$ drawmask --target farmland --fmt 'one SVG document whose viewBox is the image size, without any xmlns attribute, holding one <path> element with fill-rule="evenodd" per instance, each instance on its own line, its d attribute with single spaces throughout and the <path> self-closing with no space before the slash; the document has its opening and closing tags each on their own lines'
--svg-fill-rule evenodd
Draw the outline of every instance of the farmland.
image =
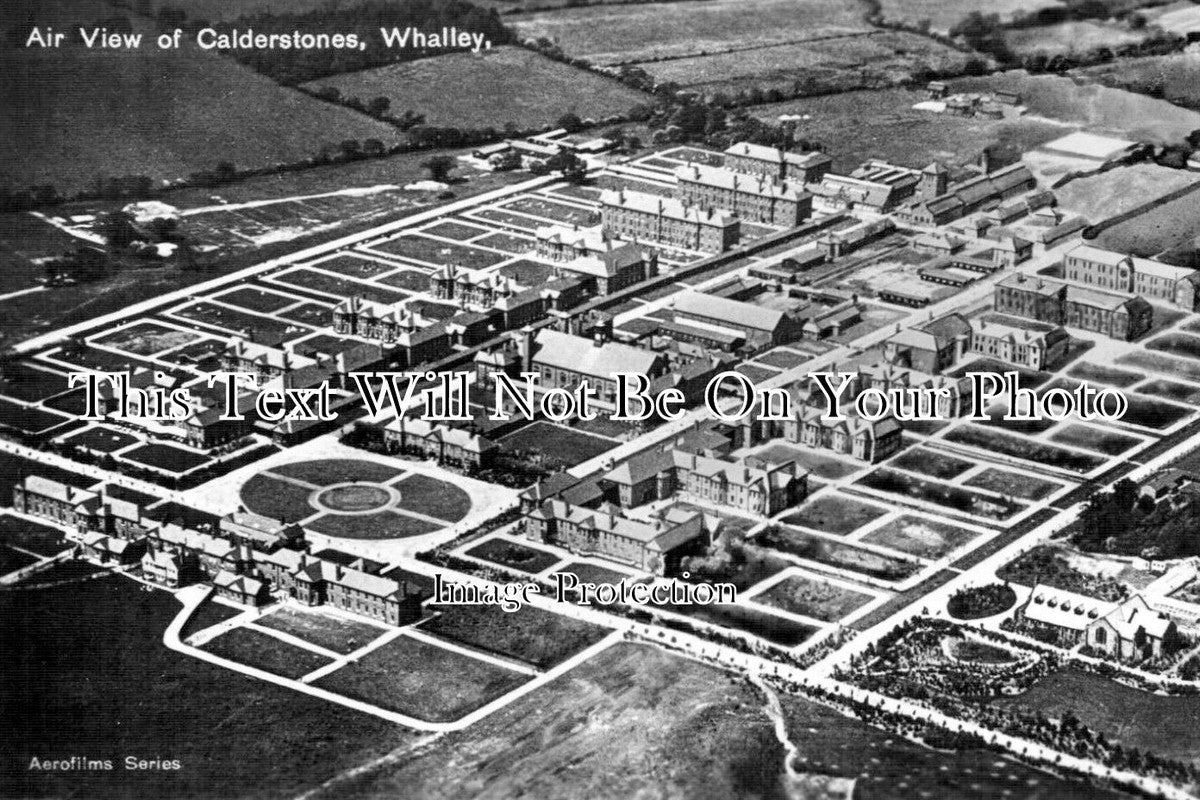
<svg viewBox="0 0 1200 800">
<path fill-rule="evenodd" d="M 1055 5 L 1054 0 L 975 0 L 881 0 L 880 5 L 884 20 L 890 22 L 919 23 L 923 20 L 929 20 L 932 30 L 946 32 L 973 11 L 999 14 L 1002 20 L 1010 19 L 1015 12 L 1029 12 Z"/>
<path fill-rule="evenodd" d="M 0 100 L 9 110 L 0 127 L 0 181 L 18 186 L 48 183 L 69 194 L 90 186 L 97 176 L 145 175 L 158 182 L 174 180 L 226 161 L 243 170 L 310 158 L 328 141 L 375 138 L 387 144 L 398 142 L 400 133 L 387 124 L 281 87 L 230 60 L 190 47 L 171 53 L 155 47 L 121 51 L 88 50 L 76 45 L 51 52 L 6 48 L 0 56 L 0 68 L 8 77 L 0 91 Z M 88 81 L 77 81 L 77 75 L 89 75 Z"/>
<path fill-rule="evenodd" d="M 552 60 L 523 48 L 505 46 L 477 54 L 455 53 L 320 79 L 303 87 L 314 92 L 325 87 L 335 87 L 343 97 L 360 97 L 365 101 L 378 96 L 389 97 L 393 114 L 409 110 L 425 115 L 427 124 L 471 129 L 492 128 L 501 129 L 510 124 L 521 130 L 552 125 L 564 113 L 572 112 L 583 118 L 601 119 L 628 111 L 634 105 L 649 102 L 649 96 L 604 77 Z"/>
<path fill-rule="evenodd" d="M 844 587 L 829 581 L 797 575 L 786 578 L 754 598 L 756 602 L 764 603 L 782 610 L 819 620 L 830 622 L 839 620 L 871 601 L 871 596 Z"/>
<path fill-rule="evenodd" d="M 927 69 L 950 72 L 961 70 L 968 58 L 966 54 L 914 34 L 872 31 L 841 36 L 725 53 L 673 58 L 668 60 L 647 62 L 639 65 L 659 81 L 670 81 L 702 91 L 735 93 L 749 86 L 790 89 L 797 80 L 810 91 L 836 89 L 844 90 L 876 85 L 883 74 L 893 76 L 889 80 Z"/>
<path fill-rule="evenodd" d="M 1005 37 L 1007 44 L 1016 54 L 1023 55 L 1039 52 L 1051 55 L 1069 50 L 1084 51 L 1100 47 L 1115 47 L 1140 41 L 1145 36 L 1120 24 L 1083 20 L 1050 25 L 1015 29 L 1008 32 Z"/>
<path fill-rule="evenodd" d="M 1168 201 L 1146 208 L 1143 212 L 1104 229 L 1096 238 L 1096 245 L 1146 257 L 1154 256 L 1178 248 L 1191 253 L 1193 239 L 1200 234 L 1200 223 L 1194 214 L 1198 185 L 1193 184 L 1193 191 L 1183 192 Z"/>
<path fill-rule="evenodd" d="M 839 535 L 845 535 L 886 514 L 886 509 L 867 503 L 862 503 L 842 495 L 826 494 L 810 502 L 784 518 L 785 522 Z"/>
<path fill-rule="evenodd" d="M 863 541 L 923 558 L 932 559 L 939 558 L 957 549 L 978 536 L 976 532 L 923 517 L 905 515 L 887 523 L 863 537 Z"/>
<path fill-rule="evenodd" d="M 693 0 L 684 2 L 622 6 L 596 6 L 507 17 L 521 38 L 550 38 L 569 55 L 600 64 L 626 63 L 720 52 L 750 45 L 778 44 L 866 30 L 856 5 L 827 0 L 808 0 L 798 3 L 787 0 Z"/>
</svg>

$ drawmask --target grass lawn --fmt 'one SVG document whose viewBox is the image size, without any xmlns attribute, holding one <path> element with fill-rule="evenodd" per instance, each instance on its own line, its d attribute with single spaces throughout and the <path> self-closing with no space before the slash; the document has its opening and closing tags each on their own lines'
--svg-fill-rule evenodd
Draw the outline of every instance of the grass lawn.
<svg viewBox="0 0 1200 800">
<path fill-rule="evenodd" d="M 660 608 L 707 623 L 744 632 L 786 648 L 796 647 L 812 636 L 819 629 L 763 610 L 737 605 L 664 605 Z"/>
<path fill-rule="evenodd" d="M 928 480 L 921 479 L 882 467 L 856 482 L 879 491 L 909 497 L 965 513 L 1000 520 L 1007 519 L 1025 507 L 1021 504 L 1002 498 L 993 498 L 973 491 Z"/>
<path fill-rule="evenodd" d="M 925 559 L 937 559 L 955 550 L 978 536 L 976 532 L 937 521 L 912 515 L 904 515 L 883 525 L 863 538 L 864 542 L 892 549 Z"/>
<path fill-rule="evenodd" d="M 28 566 L 38 561 L 38 557 L 22 552 L 16 550 L 6 544 L 0 543 L 0 575 L 6 575 Z"/>
<path fill-rule="evenodd" d="M 828 622 L 839 620 L 872 601 L 874 597 L 820 579 L 797 575 L 788 577 L 768 590 L 754 597 L 754 602 L 766 604 L 793 613 Z"/>
<path fill-rule="evenodd" d="M 416 292 L 425 292 L 429 290 L 430 279 L 428 274 L 414 269 L 400 269 L 394 273 L 379 279 L 381 283 L 407 291 Z M 410 301 L 407 308 L 413 308 L 413 304 L 421 301 Z M 451 316 L 459 310 L 454 307 L 454 311 L 446 316 Z"/>
<path fill-rule="evenodd" d="M 905 452 L 888 463 L 888 465 L 928 475 L 935 478 L 944 479 L 952 478 L 966 471 L 975 465 L 971 462 L 923 448 L 919 448 Z"/>
<path fill-rule="evenodd" d="M 313 490 L 274 477 L 269 474 L 259 474 L 250 478 L 241 488 L 239 492 L 242 501 L 251 512 L 275 519 L 296 522 L 314 514 L 317 509 L 308 502 Z"/>
<path fill-rule="evenodd" d="M 269 472 L 303 481 L 318 486 L 324 486 L 359 481 L 373 483 L 384 483 L 393 480 L 404 472 L 400 469 L 374 461 L 342 459 L 322 459 L 275 465 L 269 468 Z"/>
<path fill-rule="evenodd" d="M 1009 435 L 970 424 L 953 430 L 945 436 L 946 440 L 972 446 L 1011 457 L 1032 461 L 1055 467 L 1081 472 L 1088 472 L 1106 463 L 1103 458 L 1074 452 L 1033 441 L 1023 437 Z"/>
<path fill-rule="evenodd" d="M 391 485 L 400 491 L 401 497 L 398 507 L 450 522 L 456 522 L 466 516 L 472 505 L 470 494 L 450 482 L 415 473 Z"/>
<path fill-rule="evenodd" d="M 281 343 L 311 333 L 310 328 L 219 305 L 205 301 L 201 301 L 172 312 L 173 316 L 207 325 L 251 339 L 258 343 L 276 347 Z"/>
<path fill-rule="evenodd" d="M 1194 385 L 1161 379 L 1154 379 L 1138 386 L 1134 391 L 1140 394 L 1171 401 L 1188 403 L 1194 405 L 1200 402 L 1200 388 Z"/>
<path fill-rule="evenodd" d="M 919 562 L 885 555 L 844 543 L 827 540 L 787 525 L 767 530 L 755 537 L 755 543 L 804 559 L 860 573 L 885 580 L 901 580 L 917 572 L 921 567 Z"/>
<path fill-rule="evenodd" d="M 489 233 L 489 229 L 451 220 L 447 220 L 435 224 L 427 228 L 422 229 L 422 233 L 458 241 L 466 240 Z"/>
<path fill-rule="evenodd" d="M 1121 388 L 1126 388 L 1145 378 L 1144 374 L 1088 362 L 1080 362 L 1070 367 L 1066 373 L 1072 377 L 1091 382 L 1104 383 Z"/>
<path fill-rule="evenodd" d="M 115 429 L 100 427 L 93 427 L 64 438 L 64 444 L 84 447 L 100 453 L 111 453 L 134 444 L 140 440 L 131 435 Z"/>
<path fill-rule="evenodd" d="M 474 647 L 493 652 L 525 662 L 544 670 L 550 668 L 602 639 L 609 631 L 604 628 L 527 605 L 511 614 L 494 605 L 482 606 L 450 606 L 438 608 L 438 615 L 422 623 L 421 630 Z"/>
<path fill-rule="evenodd" d="M 1045 677 L 1022 695 L 993 701 L 996 705 L 1024 708 L 1056 719 L 1069 711 L 1087 726 L 1126 747 L 1133 747 L 1192 764 L 1200 764 L 1200 730 L 1194 723 L 1200 712 L 1200 695 L 1162 696 L 1132 688 L 1095 674 L 1069 667 Z"/>
<path fill-rule="evenodd" d="M 122 454 L 121 458 L 170 472 L 183 473 L 210 462 L 207 456 L 188 450 L 164 444 L 154 443 L 148 443 Z"/>
<path fill-rule="evenodd" d="M 383 511 L 375 514 L 348 515 L 328 513 L 306 524 L 307 528 L 320 533 L 335 537 L 355 539 L 395 539 L 421 535 L 439 530 L 442 526 L 389 511 Z"/>
<path fill-rule="evenodd" d="M 348 654 L 368 644 L 386 632 L 384 628 L 364 622 L 359 622 L 342 617 L 325 614 L 318 610 L 303 611 L 288 607 L 282 607 L 272 612 L 256 619 L 254 624 L 288 633 L 310 643 L 341 654 Z"/>
<path fill-rule="evenodd" d="M 1047 496 L 1062 488 L 1062 484 L 1019 473 L 1011 472 L 995 468 L 988 468 L 966 481 L 964 485 L 977 487 L 1004 495 L 1031 500 L 1037 500 Z"/>
<path fill-rule="evenodd" d="M 497 444 L 506 452 L 528 451 L 540 455 L 557 466 L 569 468 L 598 456 L 617 446 L 618 442 L 595 436 L 540 420 L 500 439 Z"/>
<path fill-rule="evenodd" d="M 355 279 L 369 279 L 394 270 L 396 266 L 389 264 L 385 264 L 375 260 L 351 255 L 339 255 L 333 258 L 308 265 L 317 269 L 333 272 Z"/>
<path fill-rule="evenodd" d="M 258 313 L 271 313 L 298 302 L 301 298 L 286 295 L 253 286 L 243 286 L 232 291 L 217 295 L 213 299 L 239 306 Z"/>
<path fill-rule="evenodd" d="M 267 634 L 247 628 L 238 627 L 213 639 L 201 648 L 205 651 L 224 658 L 282 676 L 297 679 L 314 670 L 331 663 L 331 660 L 312 651 L 289 644 Z"/>
<path fill-rule="evenodd" d="M 852 532 L 887 513 L 887 509 L 858 501 L 839 494 L 827 494 L 802 506 L 795 512 L 783 518 L 784 522 L 838 535 L 846 535 Z"/>
<path fill-rule="evenodd" d="M 437 266 L 448 264 L 454 264 L 467 269 L 483 269 L 505 260 L 507 256 L 462 244 L 439 240 L 416 234 L 405 234 L 399 237 L 371 246 L 376 251 Z"/>
<path fill-rule="evenodd" d="M 571 562 L 559 568 L 556 572 L 573 573 L 581 583 L 605 583 L 616 584 L 633 577 L 627 573 L 586 562 Z"/>
<path fill-rule="evenodd" d="M 34 407 L 23 406 L 0 398 L 0 425 L 31 434 L 37 434 L 48 431 L 70 421 L 68 417 L 53 413 Z"/>
<path fill-rule="evenodd" d="M 62 532 L 58 529 L 32 522 L 7 514 L 0 514 L 0 542 L 46 556 L 54 555 L 71 546 L 65 540 Z"/>
<path fill-rule="evenodd" d="M 502 209 L 543 218 L 564 225 L 576 225 L 582 227 L 596 226 L 600 221 L 600 213 L 595 210 L 585 210 L 573 205 L 557 202 L 548 198 L 524 196 L 501 205 Z"/>
<path fill-rule="evenodd" d="M 1111 431 L 1099 429 L 1079 424 L 1069 424 L 1049 435 L 1052 441 L 1114 456 L 1118 455 L 1143 444 L 1143 440 Z"/>
<path fill-rule="evenodd" d="M 303 793 L 345 771 L 418 739 L 418 735 L 394 724 L 169 650 L 161 642 L 162 632 L 182 608 L 166 591 L 145 592 L 133 581 L 113 576 L 44 590 L 0 593 L 0 647 L 8 656 L 0 703 L 9 734 L 8 757 L 0 771 L 0 793 L 6 797 L 211 798 L 282 800 Z M 60 751 L 68 744 L 95 758 L 110 758 L 118 765 L 127 754 L 179 758 L 186 768 L 176 771 L 29 771 L 30 758 Z"/>
<path fill-rule="evenodd" d="M 61 374 L 34 368 L 19 361 L 5 366 L 3 376 L 0 376 L 0 394 L 27 402 L 36 402 L 68 390 L 67 377 Z"/>
<path fill-rule="evenodd" d="M 540 572 L 559 562 L 561 558 L 552 552 L 513 542 L 497 537 L 485 541 L 465 551 L 468 555 L 498 564 L 505 567 L 532 574 Z"/>
<path fill-rule="evenodd" d="M 409 297 L 408 293 L 390 289 L 352 279 L 304 268 L 300 268 L 271 276 L 270 280 L 331 296 L 339 299 L 358 295 L 367 300 L 390 305 Z"/>
<path fill-rule="evenodd" d="M 339 669 L 315 682 L 317 686 L 420 719 L 439 722 L 453 721 L 512 690 L 527 680 L 528 676 L 467 656 L 452 652 L 424 642 L 401 636 L 368 654 L 355 663 Z"/>
<path fill-rule="evenodd" d="M 189 617 L 180 633 L 181 639 L 185 640 L 192 635 L 236 616 L 243 612 L 243 609 L 217 602 L 210 595 Z"/>
</svg>

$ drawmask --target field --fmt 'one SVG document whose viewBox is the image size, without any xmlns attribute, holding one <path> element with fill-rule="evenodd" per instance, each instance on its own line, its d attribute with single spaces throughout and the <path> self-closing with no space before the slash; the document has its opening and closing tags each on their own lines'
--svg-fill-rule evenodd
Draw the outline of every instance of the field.
<svg viewBox="0 0 1200 800">
<path fill-rule="evenodd" d="M 650 102 L 649 96 L 606 78 L 550 59 L 523 48 L 504 46 L 477 54 L 454 53 L 319 79 L 302 87 L 313 91 L 333 86 L 345 97 L 358 97 L 366 101 L 379 96 L 391 99 L 391 113 L 399 115 L 408 109 L 424 115 L 429 125 L 467 129 L 503 128 L 510 123 L 520 130 L 552 125 L 561 115 L 570 112 L 582 118 L 601 119 L 628 111 L 632 106 Z"/>
<path fill-rule="evenodd" d="M 94 343 L 142 356 L 148 356 L 163 350 L 188 344 L 200 338 L 198 334 L 167 327 L 153 323 L 139 323 L 113 333 L 96 338 Z"/>
<path fill-rule="evenodd" d="M 498 440 L 498 444 L 503 450 L 511 453 L 527 451 L 541 456 L 548 466 L 552 464 L 568 468 L 596 457 L 616 446 L 614 441 L 573 430 L 547 422 L 536 422 Z"/>
<path fill-rule="evenodd" d="M 264 313 L 271 313 L 296 303 L 300 298 L 285 295 L 253 286 L 244 286 L 214 297 L 219 301 L 239 306 L 253 312 Z"/>
<path fill-rule="evenodd" d="M 0 56 L 0 70 L 9 76 L 0 90 L 0 102 L 9 109 L 0 128 L 0 182 L 21 186 L 49 183 L 65 194 L 89 187 L 97 176 L 145 175 L 158 182 L 181 178 L 228 160 L 241 170 L 311 158 L 327 141 L 377 139 L 389 145 L 400 141 L 399 131 L 384 123 L 280 86 L 229 59 L 188 46 L 174 53 L 151 46 L 125 51 L 91 50 L 76 45 L 56 50 L 6 48 Z"/>
<path fill-rule="evenodd" d="M 343 617 L 324 614 L 317 610 L 301 611 L 287 607 L 281 607 L 273 612 L 255 619 L 255 624 L 281 631 L 328 650 L 343 654 L 348 654 L 366 645 L 384 633 L 386 629 L 364 622 L 359 622 Z"/>
<path fill-rule="evenodd" d="M 824 495 L 819 498 L 806 504 L 795 512 L 783 518 L 784 522 L 838 535 L 846 535 L 887 513 L 886 509 L 851 499 L 842 495 Z"/>
<path fill-rule="evenodd" d="M 959 71 L 969 56 L 946 46 L 911 33 L 871 31 L 843 36 L 730 52 L 646 62 L 638 65 L 660 82 L 671 81 L 700 91 L 735 93 L 750 86 L 789 89 L 799 81 L 814 95 L 818 90 L 853 89 L 878 84 L 880 72 L 896 77 L 924 69 L 952 72 Z"/>
<path fill-rule="evenodd" d="M 97 452 L 108 453 L 118 451 L 135 443 L 139 440 L 128 434 L 118 430 L 102 427 L 93 427 L 68 437 L 64 440 L 65 444 L 84 447 Z"/>
<path fill-rule="evenodd" d="M 306 524 L 306 528 L 333 537 L 353 539 L 392 539 L 423 535 L 437 530 L 442 526 L 419 519 L 388 511 L 373 514 L 346 515 L 331 513 L 326 514 Z"/>
<path fill-rule="evenodd" d="M 1072 377 L 1091 382 L 1098 382 L 1105 383 L 1122 388 L 1126 388 L 1145 378 L 1143 374 L 1115 368 L 1107 365 L 1101 365 L 1088 362 L 1079 362 L 1071 367 L 1066 373 Z"/>
<path fill-rule="evenodd" d="M 137 584 L 122 578 L 108 577 L 45 590 L 0 594 L 0 645 L 11 657 L 0 699 L 9 732 L 8 758 L 0 771 L 0 794 L 16 797 L 211 797 L 280 800 L 298 795 L 346 770 L 416 740 L 417 735 L 393 724 L 168 650 L 161 642 L 162 632 L 182 607 L 166 592 L 142 592 Z M 26 770 L 31 757 L 59 751 L 68 742 L 94 756 L 119 762 L 126 754 L 179 758 L 187 767 L 180 771 L 42 772 Z"/>
<path fill-rule="evenodd" d="M 506 612 L 498 606 L 487 606 L 452 606 L 436 609 L 440 613 L 420 625 L 421 630 L 470 646 L 522 661 L 544 670 L 552 667 L 601 640 L 608 630 L 590 624 L 526 605 L 514 612 Z"/>
<path fill-rule="evenodd" d="M 14 362 L 5 366 L 3 376 L 0 376 L 0 394 L 28 402 L 36 402 L 66 391 L 68 387 L 67 378 L 61 374 L 33 368 L 21 362 Z"/>
<path fill-rule="evenodd" d="M 1147 353 L 1138 352 L 1120 356 L 1116 359 L 1117 363 L 1130 366 L 1136 366 L 1186 380 L 1200 381 L 1200 365 L 1193 360 L 1183 360 L 1166 356 L 1151 352 Z"/>
<path fill-rule="evenodd" d="M 977 487 L 1004 495 L 1022 499 L 1035 500 L 1042 499 L 1060 488 L 1061 484 L 1027 475 L 989 467 L 966 481 L 964 485 Z"/>
<path fill-rule="evenodd" d="M 507 568 L 531 574 L 539 573 L 560 561 L 560 557 L 546 550 L 512 542 L 498 537 L 490 539 L 467 550 L 466 555 L 495 563 Z"/>
<path fill-rule="evenodd" d="M 944 479 L 952 478 L 968 470 L 975 465 L 970 462 L 923 448 L 919 448 L 905 452 L 888 463 L 891 466 L 928 475 L 935 478 Z"/>
<path fill-rule="evenodd" d="M 929 19 L 932 30 L 946 32 L 973 11 L 999 14 L 1003 20 L 1009 19 L 1015 11 L 1028 12 L 1055 5 L 1054 0 L 966 0 L 881 0 L 880 5 L 885 21 L 916 24 Z"/>
<path fill-rule="evenodd" d="M 527 676 L 402 635 L 358 660 L 316 681 L 314 685 L 421 719 L 432 721 L 453 721 L 510 691 L 527 680 Z"/>
<path fill-rule="evenodd" d="M 1083 425 L 1072 424 L 1064 426 L 1050 435 L 1050 440 L 1112 456 L 1116 456 L 1142 444 L 1143 440 L 1111 431 L 1103 430 Z"/>
<path fill-rule="evenodd" d="M 436 266 L 451 264 L 468 269 L 482 269 L 496 264 L 506 259 L 504 255 L 466 245 L 431 238 L 414 234 L 407 234 L 372 246 L 375 251 L 414 260 Z"/>
<path fill-rule="evenodd" d="M 247 628 L 238 627 L 218 636 L 203 646 L 204 650 L 220 657 L 289 678 L 298 679 L 304 675 L 330 663 L 329 659 L 314 652 L 288 643 L 264 633 Z"/>
<path fill-rule="evenodd" d="M 695 0 L 682 2 L 625 6 L 596 6 L 508 17 L 521 38 L 551 38 L 569 55 L 600 64 L 624 63 L 723 52 L 740 46 L 778 44 L 865 30 L 860 12 L 855 6 L 827 0 L 806 0 L 800 3 L 781 0 Z"/>
<path fill-rule="evenodd" d="M 238 335 L 249 338 L 258 343 L 273 346 L 311 332 L 310 328 L 289 323 L 205 301 L 199 301 L 172 312 L 174 316 L 218 328 L 227 335 Z"/>
<path fill-rule="evenodd" d="M 365 299 L 390 305 L 409 297 L 408 293 L 389 289 L 351 279 L 325 273 L 310 269 L 302 268 L 271 276 L 271 280 L 338 298 L 344 298 L 358 295 Z"/>
<path fill-rule="evenodd" d="M 766 530 L 755 539 L 756 543 L 808 560 L 886 580 L 901 580 L 917 572 L 921 568 L 918 562 L 887 556 L 848 544 L 829 541 L 790 527 Z"/>
<path fill-rule="evenodd" d="M 210 462 L 207 457 L 192 451 L 164 444 L 148 443 L 122 454 L 121 458 L 169 472 L 183 473 Z"/>
<path fill-rule="evenodd" d="M 1200 176 L 1188 171 L 1168 168 L 1149 163 L 1140 163 L 1116 168 L 1097 174 L 1076 178 L 1055 190 L 1059 200 L 1058 207 L 1071 214 L 1078 214 L 1093 223 L 1099 223 L 1137 208 L 1158 198 L 1196 183 Z"/>
<path fill-rule="evenodd" d="M 1068 667 L 1043 679 L 1022 695 L 994 702 L 998 705 L 1024 708 L 1056 719 L 1069 711 L 1087 726 L 1128 748 L 1132 747 L 1192 764 L 1200 763 L 1200 732 L 1193 723 L 1200 710 L 1200 695 L 1168 697 L 1138 690 L 1094 674 Z"/>
<path fill-rule="evenodd" d="M 862 538 L 864 542 L 892 549 L 922 558 L 936 559 L 956 550 L 979 535 L 973 531 L 922 517 L 904 515 L 887 523 Z"/>
<path fill-rule="evenodd" d="M 1119 24 L 1087 20 L 1083 20 L 1026 28 L 1013 29 L 1005 34 L 1005 41 L 1015 54 L 1024 55 L 1040 52 L 1049 55 L 1070 51 L 1084 51 L 1102 47 L 1115 47 L 1140 41 L 1146 36 Z"/>
<path fill-rule="evenodd" d="M 373 461 L 340 459 L 325 459 L 321 460 L 304 461 L 272 466 L 270 472 L 299 480 L 319 486 L 329 486 L 340 483 L 361 481 L 382 483 L 393 480 L 403 474 L 400 469 Z"/>
<path fill-rule="evenodd" d="M 947 116 L 913 109 L 912 105 L 927 99 L 923 91 L 900 89 L 884 89 L 847 92 L 753 107 L 751 114 L 765 121 L 777 124 L 781 115 L 806 115 L 804 137 L 823 143 L 826 152 L 834 159 L 833 169 L 845 174 L 870 158 L 880 158 L 901 164 L 926 164 L 936 158 L 952 166 L 975 163 L 984 148 L 991 147 L 1006 160 L 1014 160 L 1025 150 L 1062 136 L 1065 128 L 1051 121 L 1027 118 L 1004 120 Z"/>
<path fill-rule="evenodd" d="M 1081 472 L 1088 472 L 1106 463 L 1102 458 L 1030 441 L 1026 438 L 1008 435 L 976 426 L 965 426 L 949 432 L 946 436 L 947 441 L 957 442 L 1015 458 L 1025 459 L 1050 466 Z"/>
<path fill-rule="evenodd" d="M 1188 107 L 1195 107 L 1200 100 L 1200 83 L 1200 62 L 1193 53 L 1179 53 L 1170 55 L 1131 59 L 1127 58 L 1101 65 L 1080 70 L 1083 75 L 1109 86 L 1150 94 L 1155 94 Z M 1193 6 L 1192 15 L 1197 13 Z"/>
<path fill-rule="evenodd" d="M 788 612 L 828 622 L 834 622 L 848 615 L 870 602 L 873 598 L 869 595 L 849 589 L 827 581 L 797 575 L 786 578 L 766 591 L 754 597 L 755 602 L 766 604 Z"/>
<path fill-rule="evenodd" d="M 893 470 L 884 468 L 874 471 L 857 482 L 878 491 L 909 497 L 928 503 L 940 505 L 961 512 L 1001 520 L 1009 518 L 1020 511 L 1024 507 L 1005 498 L 996 498 L 944 483 L 921 479 Z"/>
<path fill-rule="evenodd" d="M 239 494 L 242 502 L 251 512 L 275 519 L 284 519 L 295 522 L 312 514 L 316 510 L 308 504 L 312 489 L 279 479 L 268 474 L 259 474 L 251 477 L 241 488 Z"/>
</svg>

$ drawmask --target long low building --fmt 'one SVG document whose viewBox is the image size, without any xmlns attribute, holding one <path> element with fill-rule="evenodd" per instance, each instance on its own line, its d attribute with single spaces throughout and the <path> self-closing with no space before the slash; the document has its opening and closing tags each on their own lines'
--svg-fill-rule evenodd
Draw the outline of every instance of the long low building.
<svg viewBox="0 0 1200 800">
<path fill-rule="evenodd" d="M 763 176 L 772 181 L 788 180 L 805 183 L 819 180 L 828 170 L 832 163 L 831 157 L 823 153 L 814 151 L 801 153 L 785 151 L 778 148 L 746 142 L 738 142 L 724 151 L 724 167 L 735 172 Z"/>
<path fill-rule="evenodd" d="M 709 207 L 696 206 L 680 200 L 641 192 L 621 190 L 608 190 L 601 195 L 603 227 L 605 231 L 625 239 L 655 242 L 673 247 L 701 252 L 716 253 L 725 252 L 737 243 L 740 233 L 740 225 L 737 218 Z"/>
<path fill-rule="evenodd" d="M 679 294 L 669 307 L 673 310 L 676 322 L 693 321 L 743 332 L 749 345 L 756 347 L 782 344 L 802 338 L 804 319 L 782 311 L 696 291 L 686 291 Z"/>
<path fill-rule="evenodd" d="M 615 401 L 616 387 L 615 372 L 629 372 L 643 374 L 652 380 L 666 374 L 668 367 L 667 361 L 661 354 L 648 350 L 597 338 L 589 339 L 546 329 L 535 332 L 526 329 L 517 333 L 518 357 L 524 372 L 536 372 L 539 376 L 540 386 L 546 389 L 561 388 L 573 390 L 585 379 L 599 401 L 610 404 Z"/>
</svg>

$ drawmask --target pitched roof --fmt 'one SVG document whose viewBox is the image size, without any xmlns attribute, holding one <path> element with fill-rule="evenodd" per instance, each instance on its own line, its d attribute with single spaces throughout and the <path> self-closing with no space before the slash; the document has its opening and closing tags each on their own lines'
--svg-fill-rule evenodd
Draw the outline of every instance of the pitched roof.
<svg viewBox="0 0 1200 800">
<path fill-rule="evenodd" d="M 660 355 L 651 351 L 614 342 L 597 343 L 592 340 L 547 329 L 538 332 L 535 343 L 536 347 L 532 362 L 589 376 L 612 380 L 616 372 L 639 372 L 643 374 L 650 374 L 656 371 L 661 359 Z"/>
<path fill-rule="evenodd" d="M 689 314 L 712 319 L 717 319 L 743 329 L 771 332 L 777 331 L 785 316 L 783 311 L 766 308 L 752 304 L 691 290 L 681 293 L 671 304 L 677 313 Z"/>
<path fill-rule="evenodd" d="M 1029 599 L 1023 609 L 1024 616 L 1028 619 L 1066 629 L 1081 632 L 1098 619 L 1105 617 L 1116 608 L 1116 604 L 1037 583 L 1033 589 Z"/>
</svg>

